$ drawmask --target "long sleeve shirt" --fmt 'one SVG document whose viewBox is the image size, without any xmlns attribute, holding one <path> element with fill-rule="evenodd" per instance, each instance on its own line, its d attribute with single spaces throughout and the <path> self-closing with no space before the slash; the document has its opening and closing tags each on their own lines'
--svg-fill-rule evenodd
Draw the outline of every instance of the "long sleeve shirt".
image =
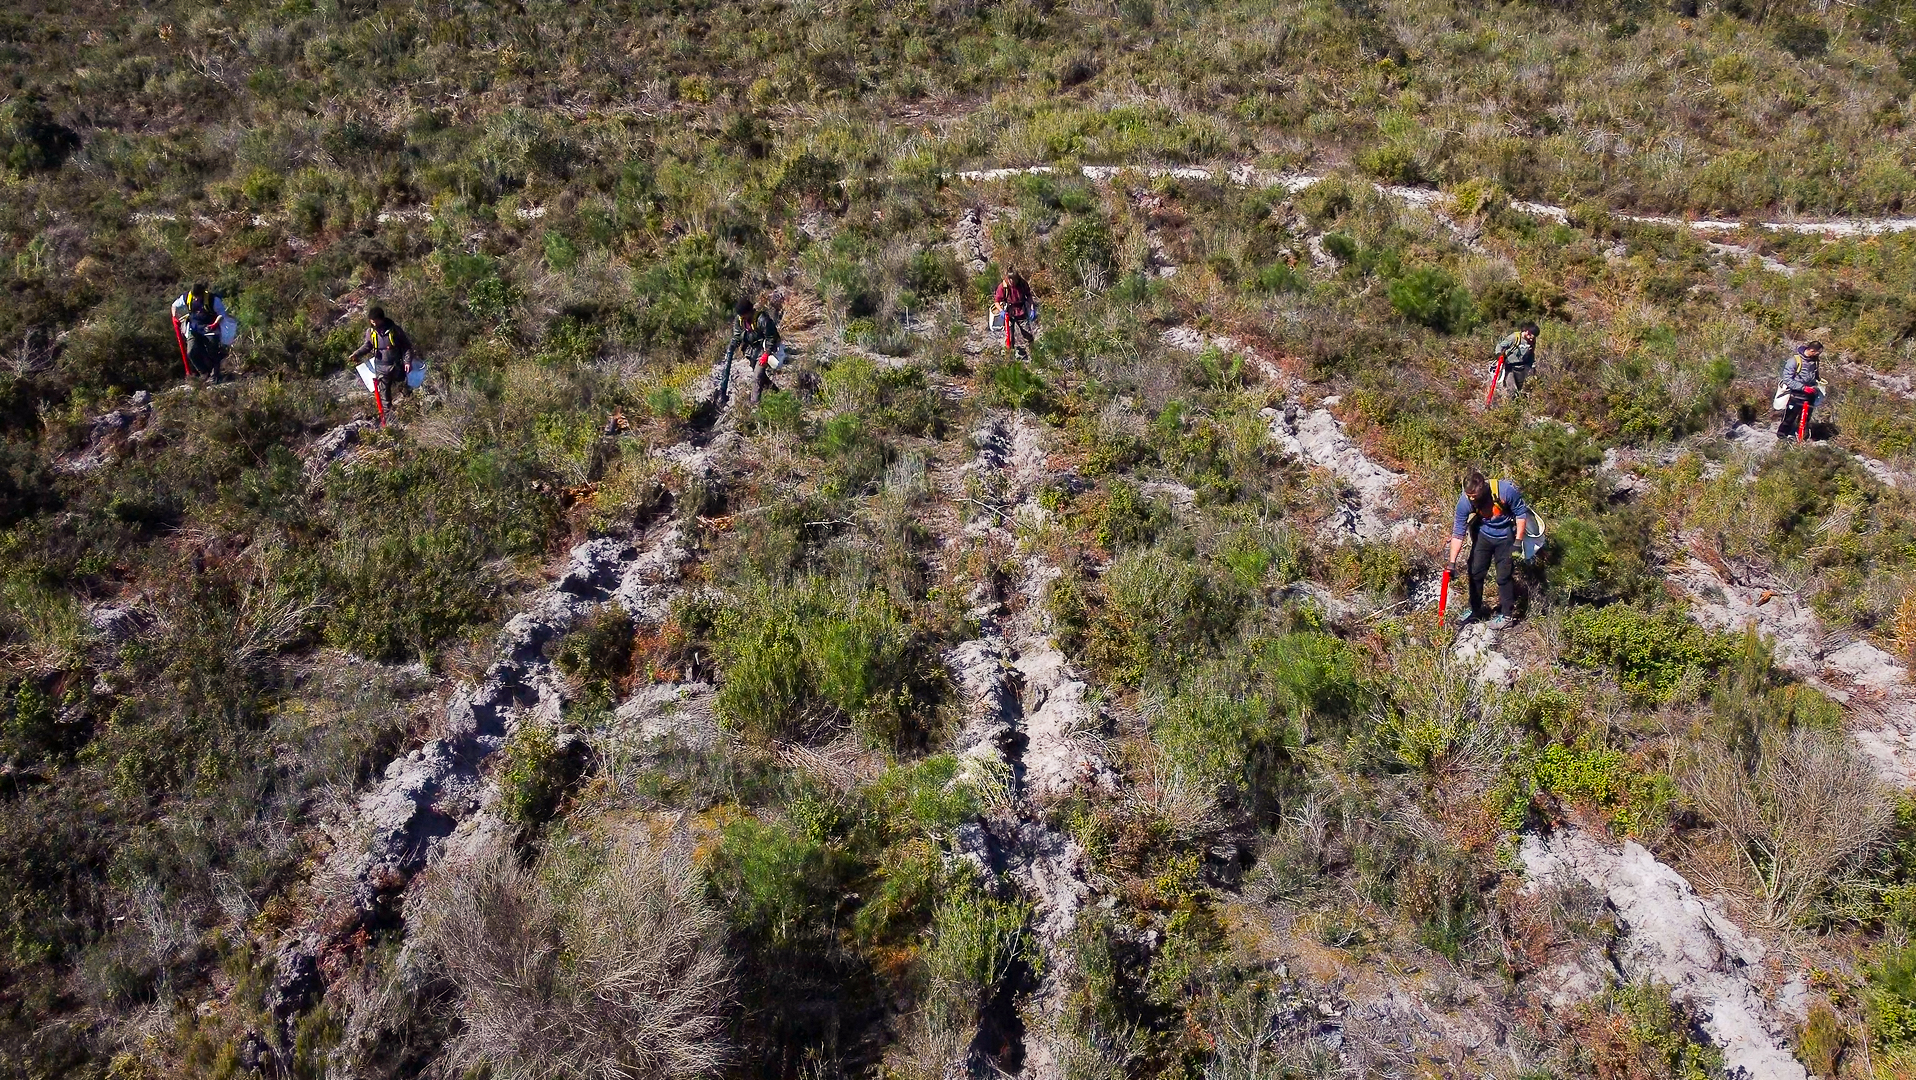
<svg viewBox="0 0 1916 1080">
<path fill-rule="evenodd" d="M 210 296 L 211 317 L 205 314 L 205 307 L 198 316 L 192 313 L 188 294 L 182 294 L 172 305 L 173 319 L 184 327 L 189 327 L 196 332 L 204 334 L 214 332 L 226 314 L 226 308 L 221 298 L 216 295 Z"/>
<path fill-rule="evenodd" d="M 349 363 L 357 361 L 363 357 L 371 355 L 375 375 L 384 377 L 398 366 L 409 362 L 417 355 L 414 346 L 406 332 L 396 323 L 389 320 L 384 328 L 369 326 L 365 340 L 348 358 Z"/>
<path fill-rule="evenodd" d="M 1530 509 L 1517 485 L 1508 479 L 1493 480 L 1491 516 L 1478 518 L 1480 534 L 1488 539 L 1500 540 L 1514 535 L 1516 521 L 1529 515 Z M 1461 493 L 1455 509 L 1452 537 L 1460 540 L 1467 536 L 1474 509 L 1467 495 Z"/>
<path fill-rule="evenodd" d="M 1815 385 L 1819 382 L 1820 366 L 1820 357 L 1808 357 L 1799 349 L 1792 353 L 1783 366 L 1781 377 L 1784 384 L 1793 390 L 1800 390 L 1807 386 Z"/>
<path fill-rule="evenodd" d="M 737 353 L 743 352 L 749 359 L 756 360 L 754 353 L 776 352 L 782 341 L 776 321 L 768 311 L 761 311 L 750 322 L 735 316 L 732 334 L 725 357 L 728 364 Z"/>
<path fill-rule="evenodd" d="M 1496 347 L 1496 355 L 1504 358 L 1507 367 L 1525 367 L 1532 366 L 1536 363 L 1535 342 L 1527 340 L 1521 331 L 1510 335 L 1499 341 Z"/>
</svg>

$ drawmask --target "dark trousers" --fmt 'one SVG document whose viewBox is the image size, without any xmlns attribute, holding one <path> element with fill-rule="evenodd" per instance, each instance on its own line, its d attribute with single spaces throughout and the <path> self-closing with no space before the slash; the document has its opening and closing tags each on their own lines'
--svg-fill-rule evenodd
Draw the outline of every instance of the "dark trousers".
<svg viewBox="0 0 1916 1080">
<path fill-rule="evenodd" d="M 374 379 L 375 391 L 385 411 L 389 412 L 393 409 L 396 397 L 408 393 L 410 389 L 407 383 L 407 374 L 403 367 L 396 366 L 385 374 L 376 374 Z"/>
<path fill-rule="evenodd" d="M 1478 532 L 1473 536 L 1468 565 L 1469 599 L 1471 613 L 1476 614 L 1483 611 L 1483 586 L 1494 558 L 1496 569 L 1496 579 L 1499 589 L 1498 612 L 1508 618 L 1512 613 L 1514 595 L 1513 580 L 1513 568 L 1514 532 L 1501 538 L 1494 538 Z"/>
<path fill-rule="evenodd" d="M 1784 411 L 1783 418 L 1777 432 L 1779 437 L 1793 439 L 1797 437 L 1799 429 L 1802 425 L 1802 413 L 1806 403 L 1793 395 Z M 1804 433 L 1806 438 L 1808 433 L 1806 429 Z M 1812 416 L 1814 411 L 1812 406 Z"/>
<path fill-rule="evenodd" d="M 188 362 L 194 374 L 216 378 L 220 375 L 224 352 L 216 330 L 209 333 L 188 329 L 185 334 Z"/>
<path fill-rule="evenodd" d="M 1007 322 L 1013 329 L 1009 339 L 1015 348 L 1018 338 L 1022 336 L 1026 345 L 1035 344 L 1035 336 L 1031 327 L 1029 308 L 1023 307 L 1008 307 L 1005 312 Z"/>
<path fill-rule="evenodd" d="M 753 384 L 751 400 L 754 405 L 758 404 L 765 389 L 769 387 L 775 391 L 779 389 L 771 379 L 769 373 L 770 353 L 761 353 L 753 362 Z"/>
<path fill-rule="evenodd" d="M 1503 380 L 1506 389 L 1512 392 L 1521 392 L 1534 371 L 1534 363 L 1521 365 L 1506 363 Z"/>
</svg>

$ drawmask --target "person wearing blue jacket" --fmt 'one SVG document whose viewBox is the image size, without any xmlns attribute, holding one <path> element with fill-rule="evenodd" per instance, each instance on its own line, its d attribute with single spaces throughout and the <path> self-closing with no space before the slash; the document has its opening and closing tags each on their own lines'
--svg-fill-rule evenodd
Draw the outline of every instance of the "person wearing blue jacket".
<svg viewBox="0 0 1916 1080">
<path fill-rule="evenodd" d="M 1489 625 L 1492 630 L 1502 630 L 1511 623 L 1514 597 L 1512 558 L 1525 536 L 1530 511 L 1518 486 L 1507 479 L 1490 480 L 1474 469 L 1468 473 L 1455 512 L 1447 565 L 1455 568 L 1466 535 L 1471 542 L 1468 570 L 1469 609 L 1463 621 L 1484 617 L 1483 584 L 1494 559 L 1499 590 L 1498 613 Z"/>
</svg>

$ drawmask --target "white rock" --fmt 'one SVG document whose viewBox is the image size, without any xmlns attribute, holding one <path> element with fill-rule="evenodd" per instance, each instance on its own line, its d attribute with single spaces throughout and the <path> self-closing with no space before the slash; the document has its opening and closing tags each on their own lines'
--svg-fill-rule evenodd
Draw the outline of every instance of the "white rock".
<svg viewBox="0 0 1916 1080">
<path fill-rule="evenodd" d="M 1700 897 L 1685 879 L 1634 841 L 1626 841 L 1619 853 L 1582 830 L 1562 829 L 1547 838 L 1526 834 L 1519 855 L 1534 882 L 1580 880 L 1602 892 L 1617 915 L 1618 939 L 1612 951 L 1621 975 L 1628 980 L 1654 979 L 1670 986 L 1674 997 L 1698 1010 L 1704 1032 L 1723 1053 L 1727 1073 L 1743 1080 L 1807 1080 L 1807 1072 L 1791 1054 L 1752 977 L 1759 974 L 1763 951 L 1714 905 Z"/>
</svg>

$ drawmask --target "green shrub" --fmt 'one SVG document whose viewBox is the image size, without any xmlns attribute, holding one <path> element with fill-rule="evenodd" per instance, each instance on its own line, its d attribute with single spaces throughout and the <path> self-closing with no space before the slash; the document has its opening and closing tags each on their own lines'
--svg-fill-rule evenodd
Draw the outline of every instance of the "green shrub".
<svg viewBox="0 0 1916 1080">
<path fill-rule="evenodd" d="M 34 763 L 61 742 L 54 705 L 33 681 L 22 679 L 14 690 L 9 706 L 0 718 L 0 759 L 21 763 Z"/>
<path fill-rule="evenodd" d="M 1821 56 L 1827 52 L 1830 44 L 1830 32 L 1811 17 L 1795 15 L 1785 15 L 1772 22 L 1770 37 L 1777 47 L 1789 53 L 1799 61 Z"/>
<path fill-rule="evenodd" d="M 716 699 L 720 718 L 727 726 L 756 739 L 799 738 L 821 723 L 846 722 L 872 746 L 897 746 L 913 737 L 910 722 L 919 712 L 919 699 L 932 690 L 914 637 L 901 612 L 879 593 L 846 600 L 831 596 L 813 582 L 785 588 L 760 588 L 724 611 L 716 626 L 714 645 L 726 676 Z"/>
<path fill-rule="evenodd" d="M 1837 1077 L 1839 1061 L 1850 1040 L 1850 1034 L 1846 1026 L 1834 1010 L 1827 1005 L 1819 1002 L 1812 1006 L 1797 1034 L 1797 1045 L 1800 1058 L 1813 1077 Z"/>
<path fill-rule="evenodd" d="M 830 920 L 840 900 L 845 860 L 824 841 L 789 821 L 766 822 L 748 818 L 731 823 L 724 830 L 706 873 L 735 927 L 764 948 L 787 949 L 814 943 L 830 931 Z"/>
<path fill-rule="evenodd" d="M 617 604 L 609 603 L 601 606 L 563 639 L 553 659 L 562 672 L 589 683 L 610 683 L 618 681 L 630 673 L 633 659 L 634 629 L 631 618 Z"/>
<path fill-rule="evenodd" d="M 1031 909 L 1028 903 L 995 899 L 985 894 L 967 874 L 948 887 L 936 907 L 923 960 L 927 983 L 928 1006 L 936 1015 L 965 1020 L 975 1017 L 1019 964 L 1029 964 L 1032 950 L 1029 928 Z"/>
<path fill-rule="evenodd" d="M 1300 735 L 1271 701 L 1254 692 L 1246 694 L 1213 677 L 1193 679 L 1161 703 L 1152 720 L 1152 736 L 1174 764 L 1190 778 L 1210 787 L 1254 792 L 1267 788 L 1267 776 L 1287 761 L 1300 745 Z"/>
<path fill-rule="evenodd" d="M 468 311 L 477 319 L 490 325 L 493 332 L 503 335 L 510 334 L 515 310 L 521 299 L 520 290 L 496 276 L 489 276 L 471 284 L 467 291 L 466 304 Z"/>
<path fill-rule="evenodd" d="M 1566 661 L 1615 672 L 1626 689 L 1654 701 L 1667 700 L 1686 676 L 1706 674 L 1734 660 L 1740 651 L 1735 640 L 1704 630 L 1674 610 L 1651 612 L 1619 603 L 1596 609 L 1578 608 L 1565 615 L 1562 622 Z"/>
<path fill-rule="evenodd" d="M 922 249 L 912 255 L 905 265 L 903 275 L 903 285 L 913 293 L 921 297 L 935 297 L 952 292 L 963 283 L 963 272 L 949 248 L 941 247 Z"/>
<path fill-rule="evenodd" d="M 1108 485 L 1103 502 L 1096 505 L 1092 515 L 1095 538 L 1100 546 L 1112 551 L 1149 543 L 1170 520 L 1170 515 L 1162 505 L 1146 497 L 1136 484 L 1123 480 L 1115 480 Z"/>
<path fill-rule="evenodd" d="M 170 299 L 160 304 L 128 297 L 112 301 L 95 310 L 88 322 L 73 331 L 59 359 L 60 369 L 75 387 L 127 390 L 162 387 L 181 375 L 179 349 L 164 306 Z"/>
<path fill-rule="evenodd" d="M 1274 294 L 1305 292 L 1308 287 L 1308 280 L 1293 267 L 1280 261 L 1261 268 L 1252 279 L 1252 285 L 1257 291 Z"/>
<path fill-rule="evenodd" d="M 783 390 L 765 392 L 754 411 L 751 422 L 755 429 L 771 432 L 793 434 L 801 430 L 803 423 L 803 407 L 798 397 L 791 392 Z"/>
<path fill-rule="evenodd" d="M 577 263 L 580 257 L 580 252 L 576 244 L 563 233 L 555 230 L 547 230 L 543 236 L 542 247 L 544 260 L 549 269 L 562 272 L 572 269 Z"/>
<path fill-rule="evenodd" d="M 1337 220 L 1355 208 L 1358 198 L 1355 186 L 1341 177 L 1331 177 L 1310 186 L 1297 196 L 1297 205 L 1312 225 L 1321 228 Z M 1339 234 L 1326 234 L 1324 241 L 1327 250 L 1331 250 L 1331 235 L 1337 235 L 1348 241 L 1349 237 Z M 1341 261 L 1347 261 L 1346 256 L 1339 256 Z"/>
<path fill-rule="evenodd" d="M 664 258 L 635 277 L 634 292 L 643 305 L 634 324 L 643 340 L 687 353 L 695 342 L 723 330 L 738 289 L 739 270 L 732 258 L 722 251 L 714 237 L 698 233 L 676 241 Z"/>
<path fill-rule="evenodd" d="M 499 769 L 500 804 L 508 819 L 524 825 L 537 825 L 552 815 L 570 780 L 568 757 L 551 731 L 542 723 L 527 717 L 518 724 L 502 751 Z"/>
<path fill-rule="evenodd" d="M 0 105 L 0 160 L 17 175 L 56 169 L 81 145 L 78 133 L 54 121 L 51 113 L 35 94 L 15 95 Z"/>
<path fill-rule="evenodd" d="M 838 195 L 838 183 L 842 175 L 842 167 L 836 160 L 803 150 L 777 167 L 769 177 L 768 184 L 771 190 L 782 196 L 796 196 L 828 200 Z"/>
<path fill-rule="evenodd" d="M 1150 548 L 1133 547 L 1116 558 L 1103 582 L 1107 601 L 1103 620 L 1093 624 L 1092 633 L 1102 643 L 1092 651 L 1120 678 L 1133 683 L 1150 673 L 1169 674 L 1213 652 L 1235 627 L 1244 603 L 1243 594 L 1176 549 L 1161 544 Z"/>
<path fill-rule="evenodd" d="M 1916 1043 L 1916 943 L 1899 946 L 1885 946 L 1874 964 L 1866 968 L 1865 1009 L 1871 1035 L 1880 1044 L 1894 1046 Z"/>
<path fill-rule="evenodd" d="M 1058 229 L 1054 242 L 1057 256 L 1066 272 L 1081 283 L 1107 282 L 1115 266 L 1115 247 L 1109 230 L 1103 221 L 1090 217 L 1082 217 Z"/>
<path fill-rule="evenodd" d="M 822 488 L 828 497 L 843 497 L 857 495 L 882 475 L 889 457 L 888 448 L 869 432 L 864 418 L 854 413 L 832 417 L 822 425 L 812 443 L 813 449 L 828 465 L 828 474 Z"/>
<path fill-rule="evenodd" d="M 1047 388 L 1043 379 L 1026 363 L 1016 359 L 989 366 L 986 370 L 989 399 L 1019 409 L 1029 408 L 1038 411 L 1045 411 Z"/>
<path fill-rule="evenodd" d="M 1444 270 L 1434 267 L 1422 267 L 1410 271 L 1389 284 L 1387 293 L 1392 305 L 1399 313 L 1417 323 L 1445 333 L 1467 329 L 1474 318 L 1470 294 L 1457 279 Z"/>
<path fill-rule="evenodd" d="M 1588 807 L 1604 814 L 1613 828 L 1626 835 L 1644 835 L 1666 820 L 1675 792 L 1668 775 L 1646 773 L 1621 751 L 1599 745 L 1550 743 L 1538 751 L 1522 754 L 1509 765 L 1491 796 L 1507 829 L 1516 830 L 1525 826 L 1533 810 L 1554 810 L 1550 803 Z"/>
<path fill-rule="evenodd" d="M 1423 168 L 1412 148 L 1394 140 L 1384 142 L 1361 150 L 1353 158 L 1354 163 L 1365 172 L 1386 183 L 1402 185 L 1416 185 L 1425 180 Z"/>
<path fill-rule="evenodd" d="M 1583 1055 L 1594 1056 L 1597 1076 L 1654 1076 L 1680 1080 L 1705 1080 L 1720 1074 L 1723 1060 L 1719 1051 L 1696 1041 L 1691 1034 L 1698 1029 L 1698 1019 L 1672 999 L 1670 986 L 1648 980 L 1638 983 L 1620 985 L 1586 1008 L 1600 1018 L 1597 1022 L 1616 1031 L 1620 1038 L 1587 1040 L 1580 1048 Z"/>
</svg>

